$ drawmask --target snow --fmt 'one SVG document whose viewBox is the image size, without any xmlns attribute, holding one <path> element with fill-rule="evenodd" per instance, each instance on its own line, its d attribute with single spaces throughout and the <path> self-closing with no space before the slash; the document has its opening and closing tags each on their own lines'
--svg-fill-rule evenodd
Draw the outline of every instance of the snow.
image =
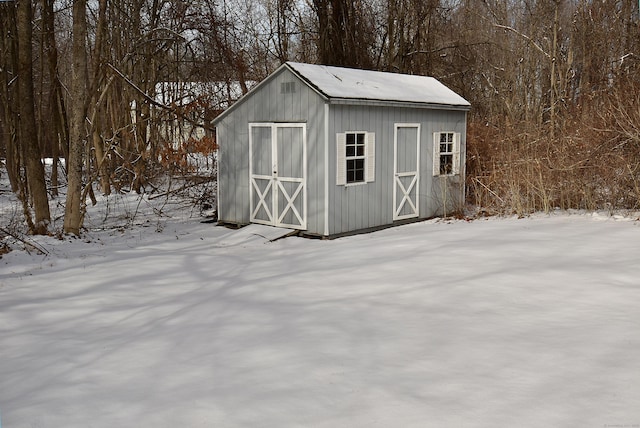
<svg viewBox="0 0 640 428">
<path fill-rule="evenodd" d="M 129 207 L 127 227 L 90 229 L 82 239 L 33 238 L 50 253 L 46 256 L 15 250 L 0 257 L 0 411 L 3 427 L 357 427 L 565 427 L 639 426 L 640 422 L 640 266 L 638 262 L 639 223 L 628 217 L 566 213 L 535 217 L 462 221 L 433 220 L 330 241 L 288 237 L 274 241 L 233 239 L 240 232 L 201 222 L 199 218 L 164 204 L 164 216 L 152 218 L 151 201 L 126 194 L 110 207 Z M 97 224 L 105 212 L 88 217 Z"/>
<path fill-rule="evenodd" d="M 422 103 L 437 105 L 445 105 L 469 107 L 470 103 L 433 77 L 344 68 L 340 67 L 288 62 L 286 64 L 306 79 L 329 98 L 342 98 L 366 100 L 396 101 Z"/>
</svg>

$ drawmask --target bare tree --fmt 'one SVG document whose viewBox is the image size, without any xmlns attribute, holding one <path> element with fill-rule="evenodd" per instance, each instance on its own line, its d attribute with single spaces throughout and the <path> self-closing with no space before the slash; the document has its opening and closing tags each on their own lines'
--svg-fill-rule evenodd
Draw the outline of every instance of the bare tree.
<svg viewBox="0 0 640 428">
<path fill-rule="evenodd" d="M 17 132 L 18 112 L 16 103 L 18 98 L 17 89 L 15 78 L 17 71 L 17 39 L 16 16 L 16 5 L 12 2 L 0 2 L 0 88 L 0 111 L 2 115 L 2 121 L 0 121 L 0 130 L 2 137 L 0 141 L 2 145 L 6 162 L 7 173 L 13 192 L 18 192 L 21 184 L 20 171 L 20 157 L 17 142 Z"/>
<path fill-rule="evenodd" d="M 374 29 L 374 21 L 371 15 L 372 11 L 363 0 L 313 0 L 313 8 L 317 21 L 317 45 L 319 62 L 328 65 L 338 65 L 362 68 L 371 68 L 375 62 L 373 51 L 376 40 Z"/>
<path fill-rule="evenodd" d="M 27 186 L 34 209 L 35 220 L 30 230 L 36 234 L 46 234 L 50 220 L 50 216 L 43 164 L 42 164 L 36 124 L 32 61 L 32 9 L 30 0 L 19 0 L 17 11 L 18 57 L 18 97 L 19 115 L 18 128 L 19 142 L 22 152 L 26 170 Z M 23 195 L 25 202 L 28 196 Z"/>
<path fill-rule="evenodd" d="M 55 0 L 41 0 L 42 18 L 42 42 L 46 58 L 41 58 L 41 61 L 46 62 L 49 88 L 48 105 L 47 113 L 43 114 L 40 119 L 43 123 L 45 114 L 49 117 L 49 128 L 45 127 L 42 133 L 43 137 L 49 140 L 52 160 L 51 183 L 51 194 L 57 197 L 59 184 L 58 175 L 58 166 L 61 147 L 65 154 L 68 150 L 68 133 L 65 104 L 62 85 L 58 67 L 58 48 L 55 34 L 56 30 L 55 25 L 54 6 Z M 39 96 L 44 97 L 44 91 Z"/>
<path fill-rule="evenodd" d="M 79 235 L 82 224 L 82 216 L 83 204 L 82 200 L 83 158 L 87 137 L 87 133 L 85 128 L 86 116 L 87 66 L 87 51 L 86 47 L 87 31 L 86 11 L 87 5 L 86 0 L 73 0 L 73 34 L 71 103 L 70 126 L 70 140 L 69 159 L 67 168 L 68 188 L 66 199 L 64 225 L 64 232 Z"/>
</svg>

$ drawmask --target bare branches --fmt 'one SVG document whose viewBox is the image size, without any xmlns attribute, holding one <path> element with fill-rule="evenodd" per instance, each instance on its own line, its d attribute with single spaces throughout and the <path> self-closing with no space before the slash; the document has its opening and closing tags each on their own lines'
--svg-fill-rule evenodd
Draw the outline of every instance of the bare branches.
<svg viewBox="0 0 640 428">
<path fill-rule="evenodd" d="M 544 55 L 547 59 L 551 60 L 554 58 L 548 53 L 530 37 L 512 27 L 498 24 L 494 23 L 493 25 L 494 27 L 510 31 L 524 39 L 529 43 L 537 50 Z"/>
<path fill-rule="evenodd" d="M 30 250 L 35 250 L 38 254 L 45 255 L 49 254 L 47 250 L 36 242 L 26 239 L 22 237 L 17 233 L 8 230 L 4 228 L 0 227 L 0 232 L 7 236 L 11 236 L 14 239 L 24 244 L 24 247 L 27 252 L 30 252 Z"/>
<path fill-rule="evenodd" d="M 213 129 L 210 125 L 196 121 L 185 115 L 181 113 L 179 109 L 176 107 L 169 106 L 162 103 L 150 96 L 144 91 L 140 88 L 130 79 L 126 76 L 119 70 L 110 63 L 106 65 L 112 70 L 130 86 L 149 103 L 155 106 L 168 111 L 180 118 L 196 126 L 211 130 Z"/>
</svg>

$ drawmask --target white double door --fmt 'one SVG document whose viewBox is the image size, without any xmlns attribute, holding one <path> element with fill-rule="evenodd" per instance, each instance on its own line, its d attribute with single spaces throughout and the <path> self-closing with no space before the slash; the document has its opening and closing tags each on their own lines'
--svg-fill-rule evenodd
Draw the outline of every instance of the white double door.
<svg viewBox="0 0 640 428">
<path fill-rule="evenodd" d="M 303 230 L 307 229 L 306 154 L 306 125 L 302 123 L 251 123 L 249 127 L 250 208 L 250 222 Z"/>
<path fill-rule="evenodd" d="M 393 220 L 401 220 L 411 218 L 419 217 L 419 169 L 420 147 L 420 124 L 402 123 L 397 123 L 394 127 L 394 151 Z"/>
</svg>

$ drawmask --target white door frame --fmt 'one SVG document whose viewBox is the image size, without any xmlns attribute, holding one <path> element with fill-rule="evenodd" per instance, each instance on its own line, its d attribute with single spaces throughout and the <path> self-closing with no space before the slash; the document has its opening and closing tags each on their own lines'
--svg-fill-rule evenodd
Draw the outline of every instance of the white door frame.
<svg viewBox="0 0 640 428">
<path fill-rule="evenodd" d="M 396 123 L 394 126 L 394 163 L 393 186 L 393 220 L 401 220 L 411 218 L 419 217 L 419 182 L 420 136 L 420 123 Z M 412 128 L 416 129 L 416 163 L 414 171 L 408 171 L 398 172 L 398 130 L 401 128 Z M 405 177 L 413 177 L 406 188 L 401 179 Z M 411 213 L 401 214 L 407 203 L 411 209 Z M 415 189 L 415 201 L 410 197 L 410 193 Z M 397 194 L 399 189 L 402 194 Z"/>
<path fill-rule="evenodd" d="M 274 226 L 305 230 L 307 226 L 307 192 L 306 179 L 307 175 L 306 140 L 306 123 L 283 123 L 264 122 L 260 123 L 249 123 L 249 169 L 250 201 L 250 221 Z M 302 132 L 302 177 L 288 177 L 279 175 L 278 162 L 278 130 L 282 128 L 300 128 Z M 253 128 L 271 128 L 271 146 L 272 166 L 270 175 L 253 174 Z M 288 213 L 292 213 L 299 224 L 284 223 L 284 218 Z M 264 191 L 260 191 L 255 179 L 269 181 Z M 261 207 L 267 212 L 268 220 L 255 218 Z M 290 194 L 283 183 L 298 183 Z M 302 197 L 302 213 L 297 209 L 295 203 L 298 197 Z M 286 204 L 280 213 L 278 210 L 280 197 L 284 197 Z M 254 200 L 254 190 L 259 200 Z M 271 189 L 271 201 L 267 196 Z"/>
</svg>

